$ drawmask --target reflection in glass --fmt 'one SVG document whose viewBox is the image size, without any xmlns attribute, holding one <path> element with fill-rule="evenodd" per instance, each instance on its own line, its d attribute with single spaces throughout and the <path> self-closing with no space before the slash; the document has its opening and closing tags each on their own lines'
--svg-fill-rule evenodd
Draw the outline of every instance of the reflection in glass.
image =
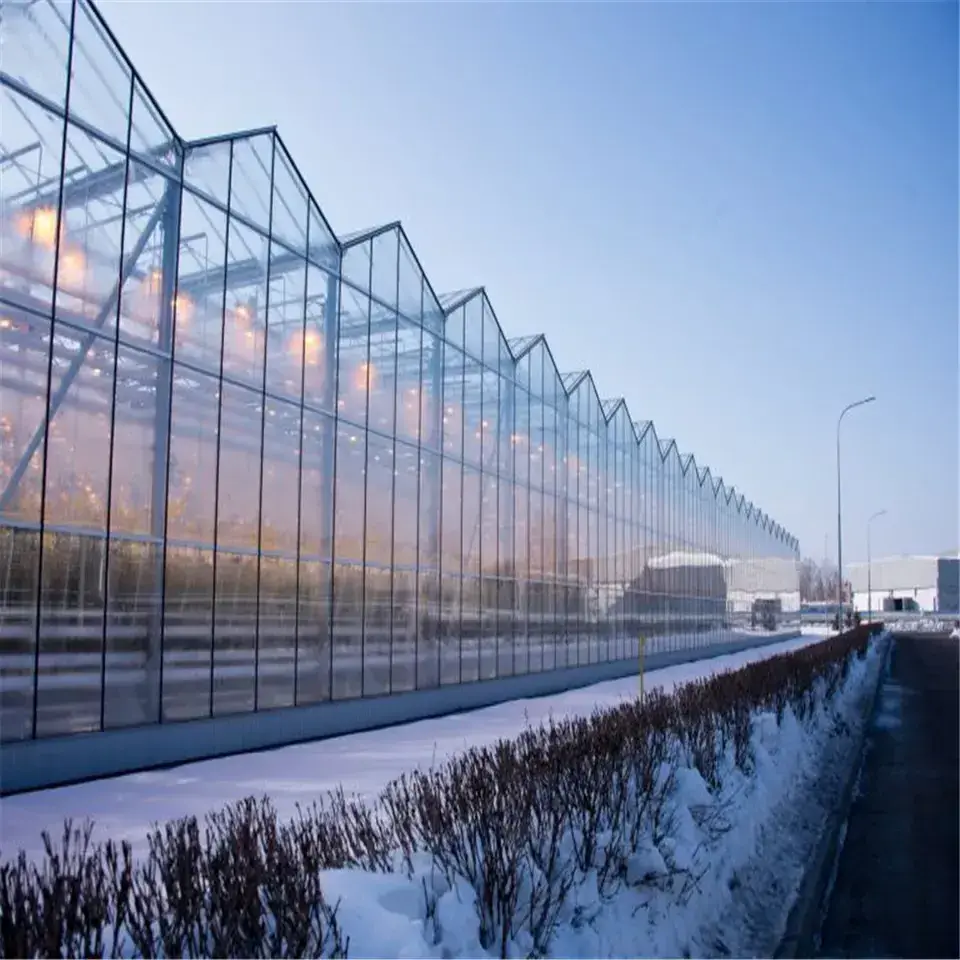
<svg viewBox="0 0 960 960">
<path fill-rule="evenodd" d="M 4 132 L 0 166 L 0 737 L 13 740 L 392 694 L 615 660 L 634 663 L 642 636 L 650 653 L 722 644 L 738 634 L 795 628 L 799 614 L 796 541 L 748 500 L 615 399 L 603 401 L 589 372 L 561 373 L 543 336 L 507 339 L 482 287 L 437 296 L 402 228 L 394 223 L 337 240 L 281 140 L 271 129 L 186 144 L 177 136 L 88 0 L 75 0 L 73 10 L 44 1 L 0 19 Z M 66 60 L 72 56 L 68 119 Z"/>
</svg>

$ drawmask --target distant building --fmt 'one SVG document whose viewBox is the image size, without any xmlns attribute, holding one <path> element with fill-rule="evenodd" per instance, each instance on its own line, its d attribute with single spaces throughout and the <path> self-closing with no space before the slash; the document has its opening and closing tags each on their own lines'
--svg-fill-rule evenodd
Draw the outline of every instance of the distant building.
<svg viewBox="0 0 960 960">
<path fill-rule="evenodd" d="M 855 608 L 862 611 L 869 609 L 880 611 L 886 609 L 898 609 L 960 614 L 960 557 L 916 556 L 901 556 L 873 560 L 868 583 L 868 565 L 864 563 L 851 564 L 844 572 L 852 587 Z M 872 582 L 872 599 L 867 593 Z"/>
</svg>

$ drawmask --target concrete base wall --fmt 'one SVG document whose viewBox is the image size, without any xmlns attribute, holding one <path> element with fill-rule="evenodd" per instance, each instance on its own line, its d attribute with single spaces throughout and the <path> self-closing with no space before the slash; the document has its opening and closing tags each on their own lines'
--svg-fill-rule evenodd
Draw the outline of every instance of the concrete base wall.
<svg viewBox="0 0 960 960">
<path fill-rule="evenodd" d="M 104 731 L 95 733 L 6 743 L 0 750 L 0 796 L 276 747 L 374 729 L 479 708 L 511 700 L 532 698 L 638 674 L 638 662 L 630 659 L 439 687 L 377 697 L 326 702 L 298 707 Z M 774 634 L 735 634 L 713 645 L 659 652 L 646 657 L 645 670 L 720 656 L 797 637 L 797 631 Z"/>
</svg>

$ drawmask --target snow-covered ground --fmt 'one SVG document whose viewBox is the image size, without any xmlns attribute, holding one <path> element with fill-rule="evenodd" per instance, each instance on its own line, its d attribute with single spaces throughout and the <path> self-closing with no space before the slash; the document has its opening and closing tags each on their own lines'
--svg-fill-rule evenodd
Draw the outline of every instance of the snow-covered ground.
<svg viewBox="0 0 960 960">
<path fill-rule="evenodd" d="M 144 848 L 146 834 L 154 823 L 188 815 L 201 816 L 227 803 L 252 795 L 269 795 L 281 817 L 293 815 L 297 804 L 307 804 L 341 785 L 347 791 L 372 800 L 388 782 L 402 773 L 440 763 L 462 750 L 518 735 L 525 727 L 542 723 L 545 719 L 585 715 L 638 695 L 638 678 L 630 677 L 540 698 L 512 701 L 475 711 L 267 751 L 194 763 L 160 771 L 135 774 L 0 799 L 0 855 L 5 859 L 21 848 L 33 857 L 42 851 L 41 831 L 59 836 L 65 816 L 78 822 L 90 817 L 96 824 L 94 839 L 129 839 L 137 851 Z M 680 684 L 798 648 L 823 639 L 815 634 L 754 649 L 650 671 L 645 678 L 645 688 L 669 691 Z"/>
<path fill-rule="evenodd" d="M 595 877 L 588 876 L 574 891 L 555 931 L 549 954 L 554 957 L 773 957 L 827 814 L 840 799 L 845 781 L 858 760 L 862 736 L 887 646 L 879 642 L 865 660 L 855 660 L 845 685 L 835 699 L 802 722 L 788 709 L 781 725 L 768 713 L 753 716 L 753 769 L 748 776 L 740 772 L 729 755 L 722 769 L 723 788 L 715 795 L 694 769 L 680 767 L 672 800 L 673 830 L 657 848 L 650 844 L 632 857 L 628 870 L 642 880 L 605 900 L 599 897 Z M 473 891 L 465 884 L 447 890 L 426 867 L 409 878 L 404 874 L 371 874 L 353 870 L 328 871 L 323 880 L 329 902 L 340 901 L 340 917 L 354 957 L 463 957 L 487 955 L 480 945 Z M 436 894 L 435 921 L 428 919 L 423 892 L 432 885 Z M 516 938 L 510 956 L 527 956 L 530 945 Z M 666 859 L 682 874 L 669 877 Z"/>
</svg>

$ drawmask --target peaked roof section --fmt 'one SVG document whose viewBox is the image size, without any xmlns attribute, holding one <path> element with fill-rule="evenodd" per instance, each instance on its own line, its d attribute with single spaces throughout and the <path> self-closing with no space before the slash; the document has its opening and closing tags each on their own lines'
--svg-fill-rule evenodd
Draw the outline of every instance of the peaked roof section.
<svg viewBox="0 0 960 960">
<path fill-rule="evenodd" d="M 283 206 L 288 204 L 287 192 L 303 210 L 286 210 L 292 218 L 291 236 L 276 236 L 313 259 L 315 249 L 329 251 L 316 259 L 329 265 L 331 252 L 340 259 L 342 272 L 348 253 L 391 233 L 396 237 L 398 261 L 405 254 L 419 277 L 419 290 L 423 303 L 419 314 L 424 323 L 437 312 L 441 323 L 449 321 L 458 308 L 481 297 L 480 321 L 485 326 L 488 314 L 496 324 L 503 346 L 515 362 L 541 343 L 557 369 L 548 341 L 540 334 L 506 340 L 482 286 L 437 296 L 399 220 L 342 235 L 335 234 L 274 126 L 191 141 L 182 140 L 144 84 L 92 0 L 77 0 L 76 15 L 89 22 L 90 36 L 84 40 L 100 46 L 102 55 L 112 58 L 129 81 L 142 111 L 147 110 L 153 119 L 153 144 L 131 142 L 131 149 L 141 158 L 157 150 L 174 149 L 183 155 L 185 163 L 202 156 L 207 149 L 228 143 L 233 152 L 237 143 L 269 142 L 271 151 L 269 171 L 274 175 L 271 187 Z M 623 397 L 602 401 L 591 373 L 587 370 L 562 374 L 559 379 L 568 398 L 588 381 L 607 423 L 622 406 L 639 443 L 650 431 L 664 461 L 673 449 L 685 474 L 695 461 L 692 455 L 680 456 L 674 440 L 658 439 L 652 421 L 633 421 Z M 417 290 L 394 292 L 391 306 L 402 313 L 415 311 Z M 728 503 L 734 494 L 733 487 L 727 491 L 719 478 L 714 484 L 715 493 L 725 492 Z M 53 28 L 69 35 L 68 22 L 59 16 Z M 326 234 L 323 247 L 309 231 L 316 223 L 316 232 Z M 263 157 L 252 151 L 249 160 L 264 165 Z M 81 115 L 83 111 L 83 101 L 70 104 Z M 380 280 L 381 289 L 390 290 L 389 280 Z M 709 472 L 705 467 L 698 478 L 702 484 Z M 746 500 L 740 495 L 737 508 L 742 510 Z M 362 275 L 362 260 L 352 257 Z M 86 96 L 92 102 L 96 101 L 96 90 Z M 464 325 L 478 322 L 464 315 Z M 99 78 L 104 86 L 116 81 Z M 20 84 L 14 69 L 13 84 Z M 93 114 L 89 122 L 97 127 Z M 103 96 L 116 91 L 100 91 Z M 374 296 L 381 298 L 378 290 L 373 291 Z M 401 286 L 398 276 L 394 286 Z"/>
</svg>

